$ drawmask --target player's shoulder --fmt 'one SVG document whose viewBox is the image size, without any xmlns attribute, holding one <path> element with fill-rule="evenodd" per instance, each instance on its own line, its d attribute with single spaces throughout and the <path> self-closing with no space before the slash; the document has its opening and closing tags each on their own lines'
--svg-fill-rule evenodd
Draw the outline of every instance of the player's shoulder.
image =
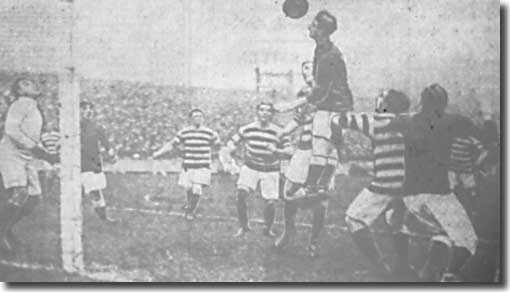
<svg viewBox="0 0 510 292">
<path fill-rule="evenodd" d="M 185 126 L 178 131 L 178 135 L 182 135 L 187 133 L 192 132 L 193 128 L 192 126 Z"/>
<path fill-rule="evenodd" d="M 206 127 L 205 126 L 200 128 L 201 131 L 208 134 L 209 135 L 214 136 L 218 134 L 217 131 L 213 130 L 212 128 Z"/>
<path fill-rule="evenodd" d="M 249 129 L 257 128 L 258 124 L 256 121 L 252 121 L 254 122 L 251 122 L 244 124 L 239 127 L 239 132 L 243 132 Z"/>
</svg>

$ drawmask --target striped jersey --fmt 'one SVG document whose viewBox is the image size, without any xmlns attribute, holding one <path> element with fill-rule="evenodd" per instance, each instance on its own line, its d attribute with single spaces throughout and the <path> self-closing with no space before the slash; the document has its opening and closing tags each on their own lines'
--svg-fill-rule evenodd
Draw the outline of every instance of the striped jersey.
<svg viewBox="0 0 510 292">
<path fill-rule="evenodd" d="M 405 142 L 404 137 L 401 133 L 394 131 L 390 131 L 385 128 L 393 120 L 398 116 L 390 113 L 376 113 L 372 114 L 348 114 L 348 127 L 354 130 L 361 130 L 372 138 L 372 150 L 374 157 L 374 177 L 369 187 L 370 191 L 382 194 L 397 195 L 401 194 L 405 176 Z"/>
<path fill-rule="evenodd" d="M 51 154 L 56 154 L 59 152 L 60 146 L 60 135 L 58 132 L 54 131 L 49 131 L 51 132 L 45 132 L 41 134 L 41 142 L 45 149 Z"/>
<path fill-rule="evenodd" d="M 297 141 L 296 145 L 297 149 L 304 150 L 312 150 L 312 128 L 314 112 L 298 111 L 294 117 L 294 121 L 300 126 L 302 126 L 302 130 Z"/>
<path fill-rule="evenodd" d="M 245 165 L 250 168 L 258 171 L 269 172 L 280 171 L 280 164 L 281 160 L 279 156 L 271 151 L 267 148 L 271 144 L 282 149 L 290 146 L 290 141 L 288 137 L 285 137 L 279 140 L 279 134 L 283 129 L 277 125 L 272 123 L 265 127 L 261 126 L 260 122 L 257 121 L 243 126 L 235 133 L 231 139 L 236 146 L 244 142 L 245 150 Z"/>
<path fill-rule="evenodd" d="M 181 166 L 185 169 L 210 168 L 212 159 L 212 147 L 221 143 L 219 136 L 216 132 L 206 127 L 198 127 L 190 126 L 179 131 L 173 141 L 174 146 L 178 144 L 183 146 L 182 157 L 183 161 Z"/>
<path fill-rule="evenodd" d="M 475 162 L 481 153 L 483 151 L 484 147 L 480 141 L 472 136 L 466 136 L 462 137 L 457 137 L 453 138 L 452 144 L 450 150 L 450 170 L 457 172 L 466 173 L 472 173 L 474 166 Z"/>
</svg>

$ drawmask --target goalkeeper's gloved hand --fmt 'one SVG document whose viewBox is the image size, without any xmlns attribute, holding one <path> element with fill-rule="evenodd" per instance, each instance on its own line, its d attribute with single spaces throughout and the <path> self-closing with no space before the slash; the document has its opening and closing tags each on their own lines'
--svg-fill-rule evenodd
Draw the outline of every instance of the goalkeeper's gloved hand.
<svg viewBox="0 0 510 292">
<path fill-rule="evenodd" d="M 30 149 L 31 152 L 34 157 L 38 159 L 46 161 L 51 164 L 55 164 L 59 162 L 59 157 L 58 153 L 51 153 L 45 149 L 42 145 L 38 145 Z"/>
</svg>

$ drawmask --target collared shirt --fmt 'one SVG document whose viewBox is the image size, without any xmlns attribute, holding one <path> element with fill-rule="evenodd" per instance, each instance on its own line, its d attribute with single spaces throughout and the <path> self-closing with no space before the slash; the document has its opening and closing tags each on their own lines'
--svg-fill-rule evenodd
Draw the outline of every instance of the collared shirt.
<svg viewBox="0 0 510 292">
<path fill-rule="evenodd" d="M 313 74 L 316 85 L 312 90 L 312 94 L 308 97 L 308 101 L 316 105 L 318 110 L 322 110 L 338 112 L 352 110 L 353 104 L 353 100 L 352 93 L 348 84 L 346 66 L 341 53 L 337 47 L 329 41 L 327 43 L 316 47 L 314 55 L 314 61 Z"/>
<path fill-rule="evenodd" d="M 98 126 L 95 122 L 88 120 L 82 120 L 80 124 L 81 124 L 81 172 L 102 172 L 102 161 L 100 153 L 100 146 L 104 146 L 108 150 L 110 146 L 104 130 L 102 127 Z"/>
<path fill-rule="evenodd" d="M 32 157 L 30 149 L 36 146 L 40 141 L 41 132 L 43 123 L 42 115 L 37 105 L 36 100 L 26 97 L 20 97 L 9 106 L 5 122 L 5 133 L 0 143 L 2 145 L 3 151 L 10 151 L 19 154 L 23 157 L 28 159 Z"/>
<path fill-rule="evenodd" d="M 174 144 L 179 144 L 183 146 L 183 150 L 182 155 L 183 161 L 182 165 L 184 169 L 210 168 L 212 159 L 212 147 L 220 145 L 221 141 L 218 134 L 211 129 L 203 126 L 199 127 L 190 126 L 185 128 L 178 133 L 172 142 Z"/>
<path fill-rule="evenodd" d="M 391 113 L 350 113 L 347 116 L 348 129 L 361 131 L 366 135 L 372 138 L 372 150 L 374 158 L 374 177 L 368 189 L 375 193 L 390 195 L 402 195 L 402 188 L 404 183 L 405 173 L 405 144 L 403 134 L 397 131 L 391 131 L 387 126 L 399 116 Z M 344 127 L 337 122 L 332 130 L 337 131 L 342 131 Z"/>
<path fill-rule="evenodd" d="M 280 171 L 281 163 L 280 157 L 275 153 L 269 150 L 268 146 L 271 144 L 281 149 L 289 147 L 290 141 L 288 137 L 285 137 L 281 139 L 278 138 L 283 129 L 278 125 L 271 123 L 264 127 L 257 121 L 240 127 L 236 134 L 231 139 L 236 146 L 243 142 L 246 150 L 245 165 L 250 168 L 258 171 L 271 172 Z"/>
</svg>

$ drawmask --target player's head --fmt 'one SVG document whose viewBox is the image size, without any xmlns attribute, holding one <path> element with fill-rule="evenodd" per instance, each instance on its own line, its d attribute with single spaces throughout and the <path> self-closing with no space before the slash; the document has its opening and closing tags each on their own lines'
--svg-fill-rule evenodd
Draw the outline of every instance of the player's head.
<svg viewBox="0 0 510 292">
<path fill-rule="evenodd" d="M 35 99 L 41 95 L 41 93 L 38 86 L 35 81 L 31 78 L 27 77 L 21 77 L 17 79 L 16 79 L 12 85 L 10 92 L 16 98 L 23 96 L 33 98 Z"/>
<path fill-rule="evenodd" d="M 95 108 L 94 104 L 88 101 L 83 101 L 81 102 L 80 103 L 80 110 L 81 118 L 84 119 L 90 120 L 94 118 L 95 116 Z"/>
<path fill-rule="evenodd" d="M 311 23 L 308 27 L 310 37 L 315 40 L 327 38 L 333 33 L 337 30 L 337 22 L 336 17 L 332 15 L 329 11 L 325 10 L 321 10 L 316 15 Z"/>
<path fill-rule="evenodd" d="M 434 114 L 438 116 L 443 115 L 448 104 L 448 95 L 446 90 L 437 83 L 429 86 L 424 89 L 421 93 L 421 98 L 420 103 L 422 112 L 428 114 Z"/>
<path fill-rule="evenodd" d="M 262 123 L 267 123 L 272 121 L 275 112 L 274 105 L 272 102 L 264 101 L 260 103 L 259 103 L 256 108 L 257 116 L 258 120 Z"/>
<path fill-rule="evenodd" d="M 190 118 L 193 125 L 198 127 L 202 125 L 203 125 L 204 119 L 204 114 L 202 110 L 200 109 L 192 109 L 189 113 L 189 118 Z"/>
<path fill-rule="evenodd" d="M 376 99 L 376 112 L 381 113 L 391 113 L 396 114 L 403 113 L 409 111 L 410 105 L 410 100 L 408 96 L 404 93 L 400 91 L 392 89 L 384 90 Z"/>
<path fill-rule="evenodd" d="M 312 85 L 314 79 L 313 74 L 313 62 L 309 60 L 305 61 L 304 61 L 301 66 L 301 71 L 303 79 L 307 85 Z"/>
</svg>

